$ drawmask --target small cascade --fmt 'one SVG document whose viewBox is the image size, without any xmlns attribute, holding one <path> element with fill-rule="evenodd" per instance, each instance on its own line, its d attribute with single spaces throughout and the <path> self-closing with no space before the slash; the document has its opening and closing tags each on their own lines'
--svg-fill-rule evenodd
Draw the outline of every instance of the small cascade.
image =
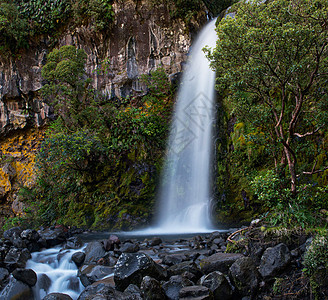
<svg viewBox="0 0 328 300">
<path fill-rule="evenodd" d="M 202 49 L 206 46 L 215 47 L 216 40 L 215 19 L 208 23 L 200 33 L 192 47 L 184 72 L 177 99 L 169 140 L 166 160 L 162 176 L 159 197 L 159 213 L 157 227 L 150 230 L 157 232 L 170 233 L 185 232 L 204 232 L 213 230 L 210 211 L 211 197 L 211 166 L 213 155 L 213 130 L 215 119 L 215 73 L 210 69 L 208 61 Z"/>
<path fill-rule="evenodd" d="M 36 286 L 33 287 L 34 299 L 39 300 L 43 299 L 47 294 L 57 292 L 68 294 L 73 300 L 77 299 L 84 288 L 77 276 L 77 272 L 78 270 L 75 264 L 71 259 L 71 256 L 75 253 L 82 250 L 61 250 L 61 248 L 53 248 L 38 252 L 32 253 L 32 258 L 27 263 L 26 268 L 32 269 L 36 272 L 38 279 Z"/>
</svg>

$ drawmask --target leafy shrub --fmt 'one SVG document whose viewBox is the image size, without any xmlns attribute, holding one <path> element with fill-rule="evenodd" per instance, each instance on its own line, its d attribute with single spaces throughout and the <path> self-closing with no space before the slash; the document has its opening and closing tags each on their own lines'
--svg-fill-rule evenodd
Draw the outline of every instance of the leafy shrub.
<svg viewBox="0 0 328 300">
<path fill-rule="evenodd" d="M 82 24 L 86 22 L 86 21 L 91 23 L 92 27 L 95 31 L 102 30 L 113 20 L 114 16 L 114 12 L 111 3 L 113 2 L 109 0 L 76 0 L 73 5 L 74 16 L 75 20 L 78 24 Z"/>
<path fill-rule="evenodd" d="M 23 17 L 22 19 L 17 7 L 14 3 L 7 1 L 0 0 L 0 37 L 1 35 L 0 44 L 0 48 L 1 54 L 9 50 L 12 52 L 16 52 L 20 48 L 28 46 L 27 40 L 28 34 L 27 27 L 27 22 Z"/>
<path fill-rule="evenodd" d="M 316 273 L 319 269 L 323 268 L 327 270 L 328 270 L 328 240 L 327 236 L 323 236 L 317 235 L 312 241 L 304 256 L 304 260 L 303 263 L 306 269 L 307 270 L 305 270 L 308 275 L 312 275 Z"/>
</svg>

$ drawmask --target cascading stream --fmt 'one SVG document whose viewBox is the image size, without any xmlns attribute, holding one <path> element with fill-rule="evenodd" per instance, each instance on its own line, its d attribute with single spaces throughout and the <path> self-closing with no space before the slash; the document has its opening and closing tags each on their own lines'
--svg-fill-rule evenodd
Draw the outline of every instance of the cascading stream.
<svg viewBox="0 0 328 300">
<path fill-rule="evenodd" d="M 213 147 L 212 139 L 215 116 L 215 73 L 210 69 L 208 60 L 202 50 L 204 46 L 215 47 L 216 40 L 215 19 L 208 23 L 200 33 L 192 47 L 183 75 L 177 99 L 169 140 L 166 160 L 162 176 L 159 197 L 159 213 L 157 227 L 151 231 L 172 233 L 179 232 L 203 232 L 213 230 L 210 211 L 211 194 L 210 190 L 211 184 L 211 167 Z"/>
</svg>

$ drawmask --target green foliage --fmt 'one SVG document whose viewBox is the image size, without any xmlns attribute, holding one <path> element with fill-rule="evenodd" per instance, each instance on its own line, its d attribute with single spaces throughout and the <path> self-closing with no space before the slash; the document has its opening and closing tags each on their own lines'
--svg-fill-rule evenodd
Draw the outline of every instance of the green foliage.
<svg viewBox="0 0 328 300">
<path fill-rule="evenodd" d="M 78 0 L 73 3 L 74 17 L 78 24 L 83 24 L 86 20 L 92 24 L 92 27 L 95 31 L 102 30 L 113 20 L 114 16 L 114 12 L 111 5 L 112 1 L 110 0 Z"/>
<path fill-rule="evenodd" d="M 37 161 L 37 184 L 30 194 L 21 195 L 37 212 L 33 216 L 37 215 L 37 224 L 50 224 L 54 222 L 80 226 L 103 228 L 115 227 L 119 229 L 126 229 L 146 221 L 150 215 L 154 197 L 156 176 L 164 149 L 168 128 L 168 122 L 172 104 L 172 92 L 167 76 L 162 68 L 143 78 L 149 89 L 149 93 L 143 97 L 122 99 L 118 102 L 98 93 L 90 87 L 90 79 L 86 78 L 84 71 L 85 52 L 70 46 L 65 46 L 48 54 L 48 60 L 42 71 L 43 76 L 49 82 L 42 90 L 50 103 L 54 103 L 58 118 L 50 125 L 47 137 L 43 143 Z"/>
<path fill-rule="evenodd" d="M 10 1 L 0 0 L 0 34 L 1 38 L 0 43 L 0 53 L 2 54 L 7 51 L 16 52 L 20 48 L 27 47 L 28 45 L 27 41 L 28 35 L 26 29 L 28 25 L 25 19 L 21 18 L 19 11 L 16 5 Z"/>
<path fill-rule="evenodd" d="M 286 0 L 274 0 L 263 4 L 259 1 L 242 1 L 236 5 L 236 18 L 227 17 L 219 23 L 217 29 L 219 42 L 214 50 L 208 52 L 212 67 L 216 69 L 219 76 L 217 80 L 217 87 L 222 95 L 228 95 L 227 99 L 231 104 L 233 113 L 237 118 L 239 122 L 244 122 L 250 130 L 263 132 L 264 136 L 254 136 L 253 141 L 261 139 L 267 149 L 271 152 L 272 161 L 276 166 L 280 163 L 282 168 L 289 166 L 285 175 L 290 177 L 291 192 L 296 192 L 298 166 L 298 158 L 306 157 L 307 161 L 302 164 L 308 168 L 312 168 L 311 164 L 324 150 L 320 147 L 310 149 L 305 146 L 307 142 L 314 143 L 315 134 L 322 139 L 327 129 L 327 100 L 325 90 L 327 77 L 328 57 L 326 18 L 328 7 L 327 1 L 322 1 L 319 6 L 316 2 L 306 0 L 298 1 L 292 4 Z"/>
<path fill-rule="evenodd" d="M 72 0 L 54 0 L 50 1 L 36 0 L 16 0 L 18 7 L 20 11 L 20 15 L 29 22 L 30 27 L 32 35 L 38 34 L 51 33 L 58 27 L 63 25 L 68 19 L 70 15 L 71 9 L 70 5 Z"/>
<path fill-rule="evenodd" d="M 328 270 L 328 240 L 327 236 L 323 236 L 317 235 L 312 241 L 304 256 L 304 260 L 303 263 L 306 269 L 306 271 L 305 269 L 306 274 L 310 276 L 315 274 L 319 269 L 323 268 Z"/>
</svg>

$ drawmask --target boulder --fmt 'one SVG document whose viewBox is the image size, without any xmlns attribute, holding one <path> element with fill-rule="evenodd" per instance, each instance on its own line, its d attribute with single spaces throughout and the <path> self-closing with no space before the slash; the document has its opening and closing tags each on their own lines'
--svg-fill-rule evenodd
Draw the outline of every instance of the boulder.
<svg viewBox="0 0 328 300">
<path fill-rule="evenodd" d="M 142 300 L 141 293 L 141 292 L 138 286 L 134 285 L 135 284 L 130 284 L 124 291 L 124 293 L 127 293 L 132 295 L 133 296 L 133 300 Z"/>
<path fill-rule="evenodd" d="M 181 263 L 188 260 L 188 257 L 183 253 L 175 253 L 171 254 L 167 254 L 161 255 L 158 257 L 162 258 L 162 263 L 166 265 L 170 266 Z"/>
<path fill-rule="evenodd" d="M 23 249 L 21 250 L 14 247 L 11 247 L 6 256 L 5 257 L 4 262 L 10 271 L 14 270 L 16 268 L 24 268 L 26 264 L 27 260 L 31 258 L 31 255 L 28 249 Z"/>
<path fill-rule="evenodd" d="M 98 241 L 89 242 L 85 250 L 85 259 L 84 263 L 87 264 L 96 264 L 98 260 L 105 256 L 106 252 L 104 248 L 102 243 Z"/>
<path fill-rule="evenodd" d="M 73 254 L 71 258 L 74 263 L 75 263 L 78 268 L 82 265 L 85 259 L 85 255 L 86 256 L 84 252 L 77 252 Z"/>
<path fill-rule="evenodd" d="M 170 277 L 169 281 L 166 282 L 162 284 L 162 287 L 165 293 L 167 298 L 171 300 L 178 300 L 179 298 L 179 293 L 182 288 L 187 286 L 191 286 L 194 285 L 192 281 L 179 275 L 175 275 L 175 276 Z"/>
<path fill-rule="evenodd" d="M 3 300 L 9 300 L 13 299 L 18 300 L 34 300 L 33 292 L 32 291 L 31 287 L 24 283 L 14 278 L 13 277 L 10 281 L 4 288 L 0 294 L 0 299 Z"/>
<path fill-rule="evenodd" d="M 45 274 L 40 274 L 37 281 L 39 289 L 41 290 L 41 289 L 45 291 L 47 293 L 52 283 L 50 278 Z"/>
<path fill-rule="evenodd" d="M 9 275 L 9 271 L 8 270 L 4 268 L 0 268 L 0 287 L 3 286 Z"/>
<path fill-rule="evenodd" d="M 47 295 L 42 299 L 45 300 L 73 300 L 69 295 L 61 293 L 51 293 Z"/>
<path fill-rule="evenodd" d="M 129 242 L 127 242 L 122 245 L 121 246 L 119 250 L 123 253 L 133 253 L 138 252 L 140 248 L 138 244 Z"/>
<path fill-rule="evenodd" d="M 104 242 L 104 247 L 106 251 L 110 251 L 114 250 L 115 246 L 117 246 L 117 248 L 120 244 L 121 243 L 119 238 L 117 237 L 119 236 L 114 235 L 110 235 L 110 237 L 106 240 Z"/>
<path fill-rule="evenodd" d="M 92 284 L 92 283 L 96 282 L 113 273 L 113 268 L 105 266 L 99 265 L 84 265 L 79 269 L 78 274 L 79 279 L 80 277 L 81 282 L 85 287 Z"/>
<path fill-rule="evenodd" d="M 264 278 L 275 276 L 278 272 L 286 267 L 289 263 L 291 259 L 290 251 L 286 245 L 282 243 L 281 243 L 274 247 L 270 247 L 265 250 L 262 256 L 259 271 Z"/>
<path fill-rule="evenodd" d="M 180 275 L 184 273 L 185 272 L 189 272 L 193 274 L 194 274 L 197 279 L 198 280 L 203 274 L 197 266 L 193 261 L 187 261 L 177 264 L 174 265 L 169 268 L 168 269 L 168 274 L 170 277 L 176 275 Z"/>
<path fill-rule="evenodd" d="M 218 271 L 223 273 L 227 273 L 232 264 L 238 259 L 242 257 L 243 257 L 243 255 L 238 253 L 216 253 L 200 261 L 200 266 L 201 270 L 203 273 L 208 274 L 215 271 Z"/>
<path fill-rule="evenodd" d="M 48 228 L 43 230 L 39 230 L 38 232 L 40 236 L 41 239 L 46 243 L 46 247 L 48 248 L 53 247 L 62 243 L 66 240 L 66 233 L 64 228 L 62 227 L 59 227 L 55 228 Z"/>
<path fill-rule="evenodd" d="M 37 242 L 39 240 L 40 236 L 37 231 L 31 229 L 27 229 L 23 231 L 22 231 L 20 235 L 21 238 L 27 240 L 31 242 Z"/>
<path fill-rule="evenodd" d="M 133 284 L 140 285 L 144 276 L 150 276 L 161 280 L 166 278 L 166 273 L 164 269 L 159 265 L 154 262 L 149 256 L 143 253 L 123 253 L 119 258 L 115 266 L 114 271 L 114 279 L 117 289 L 121 291 L 128 287 L 129 284 Z"/>
<path fill-rule="evenodd" d="M 82 292 L 78 298 L 78 300 L 124 300 L 133 299 L 132 297 L 130 298 L 127 297 L 128 294 L 115 290 L 111 285 L 103 283 L 99 283 L 99 284 L 90 285 Z"/>
<path fill-rule="evenodd" d="M 191 286 L 185 287 L 180 290 L 179 297 L 180 300 L 190 300 L 194 299 L 201 300 L 214 300 L 212 293 L 207 287 L 199 285 L 195 286 Z"/>
<path fill-rule="evenodd" d="M 164 300 L 167 298 L 166 297 L 165 293 L 160 284 L 157 280 L 151 277 L 147 276 L 145 276 L 142 281 L 141 284 L 140 288 L 142 297 L 142 299 L 147 300 Z"/>
<path fill-rule="evenodd" d="M 64 249 L 78 249 L 82 247 L 83 243 L 81 239 L 79 237 L 75 236 L 73 237 L 68 238 L 64 247 Z"/>
<path fill-rule="evenodd" d="M 200 281 L 201 285 L 205 286 L 211 290 L 215 299 L 230 299 L 232 296 L 233 292 L 232 288 L 225 275 L 218 271 L 213 272 L 203 276 Z"/>
<path fill-rule="evenodd" d="M 23 231 L 21 227 L 15 227 L 11 228 L 7 230 L 3 233 L 3 236 L 4 240 L 7 240 L 11 242 L 12 243 L 14 239 L 14 238 L 19 237 L 20 237 L 21 232 Z"/>
<path fill-rule="evenodd" d="M 235 261 L 229 270 L 230 276 L 233 283 L 241 295 L 245 295 L 244 296 L 252 294 L 258 286 L 259 282 L 259 274 L 257 269 L 252 258 L 248 257 L 242 257 Z"/>
<path fill-rule="evenodd" d="M 157 246 L 161 244 L 162 243 L 162 239 L 158 237 L 153 237 L 149 242 L 149 246 Z"/>
<path fill-rule="evenodd" d="M 30 286 L 31 287 L 35 285 L 37 281 L 37 276 L 35 272 L 31 269 L 24 269 L 18 268 L 14 270 L 12 274 L 14 278 Z"/>
</svg>

